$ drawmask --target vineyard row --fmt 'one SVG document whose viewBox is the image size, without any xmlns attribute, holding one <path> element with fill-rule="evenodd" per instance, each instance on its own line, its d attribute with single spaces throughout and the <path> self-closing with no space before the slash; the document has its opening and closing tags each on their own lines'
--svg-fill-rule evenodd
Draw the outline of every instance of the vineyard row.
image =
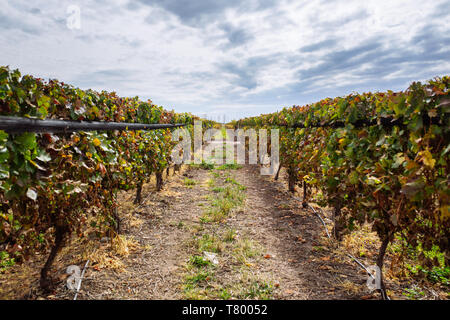
<svg viewBox="0 0 450 320">
<path fill-rule="evenodd" d="M 18 122 L 16 117 L 35 126 L 41 125 L 40 133 L 30 132 L 0 131 L 0 253 L 19 263 L 39 251 L 44 252 L 51 248 L 48 258 L 41 272 L 41 288 L 50 289 L 52 285 L 49 275 L 50 268 L 57 254 L 71 233 L 84 238 L 87 224 L 101 237 L 106 232 L 120 232 L 120 222 L 117 209 L 117 195 L 120 190 L 137 189 L 137 201 L 140 201 L 142 185 L 154 174 L 157 182 L 157 189 L 161 190 L 163 173 L 171 164 L 171 152 L 174 145 L 170 128 L 180 124 L 190 127 L 196 117 L 186 113 L 181 114 L 165 110 L 149 101 L 144 102 L 137 98 L 119 98 L 114 92 L 82 90 L 56 80 L 45 81 L 28 75 L 22 76 L 18 70 L 11 70 L 7 67 L 0 67 L 0 117 Z M 99 130 L 118 121 L 121 131 L 87 131 L 73 132 L 76 126 L 100 124 Z M 123 126 L 163 127 L 159 130 L 145 131 L 123 130 Z M 63 133 L 52 133 L 49 123 L 58 126 L 70 124 Z M 203 121 L 208 126 L 213 122 Z M 31 125 L 27 131 L 33 131 Z"/>
<path fill-rule="evenodd" d="M 286 108 L 279 112 L 239 120 L 232 123 L 235 127 L 276 128 L 280 130 L 280 163 L 288 171 L 289 190 L 294 191 L 297 183 L 303 187 L 304 202 L 314 201 L 323 206 L 332 208 L 334 225 L 333 235 L 338 239 L 365 223 L 370 223 L 381 240 L 377 263 L 381 271 L 387 247 L 394 239 L 403 246 L 398 254 L 401 259 L 412 252 L 424 267 L 430 269 L 439 263 L 437 257 L 428 253 L 436 250 L 444 256 L 446 266 L 449 260 L 450 218 L 449 158 L 450 154 L 450 125 L 448 115 L 450 111 L 449 76 L 431 80 L 424 84 L 415 81 L 406 91 L 357 94 L 325 100 L 309 105 Z M 380 119 L 389 119 L 384 124 Z"/>
</svg>

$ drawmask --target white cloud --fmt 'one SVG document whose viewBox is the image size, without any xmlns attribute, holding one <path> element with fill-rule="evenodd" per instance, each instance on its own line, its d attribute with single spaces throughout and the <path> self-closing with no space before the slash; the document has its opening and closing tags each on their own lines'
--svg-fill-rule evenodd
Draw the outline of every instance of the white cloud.
<svg viewBox="0 0 450 320">
<path fill-rule="evenodd" d="M 66 25 L 67 14 L 66 9 L 73 1 L 12 1 L 0 0 L 0 38 L 3 48 L 0 54 L 0 64 L 18 68 L 23 72 L 46 78 L 56 78 L 83 88 L 104 89 L 126 96 L 140 95 L 143 99 L 150 98 L 157 104 L 195 113 L 225 113 L 236 112 L 236 116 L 280 110 L 280 97 L 288 97 L 297 104 L 308 102 L 312 94 L 317 98 L 363 90 L 390 88 L 396 90 L 403 89 L 407 83 L 449 73 L 450 21 L 448 16 L 449 0 L 429 2 L 415 0 L 379 1 L 322 1 L 224 1 L 206 2 L 202 6 L 185 1 L 177 2 L 115 0 L 94 2 L 83 0 L 77 2 L 81 10 L 81 30 L 69 30 Z"/>
</svg>

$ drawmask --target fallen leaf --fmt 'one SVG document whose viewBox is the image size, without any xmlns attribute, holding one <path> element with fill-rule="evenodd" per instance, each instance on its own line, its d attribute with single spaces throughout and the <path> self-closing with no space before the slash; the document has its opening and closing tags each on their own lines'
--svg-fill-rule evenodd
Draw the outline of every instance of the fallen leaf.
<svg viewBox="0 0 450 320">
<path fill-rule="evenodd" d="M 327 270 L 332 271 L 333 269 L 333 268 L 327 265 L 323 265 L 318 268 L 322 270 Z"/>
<path fill-rule="evenodd" d="M 285 292 L 283 293 L 290 295 L 294 294 L 295 292 L 292 290 L 285 290 Z"/>
</svg>

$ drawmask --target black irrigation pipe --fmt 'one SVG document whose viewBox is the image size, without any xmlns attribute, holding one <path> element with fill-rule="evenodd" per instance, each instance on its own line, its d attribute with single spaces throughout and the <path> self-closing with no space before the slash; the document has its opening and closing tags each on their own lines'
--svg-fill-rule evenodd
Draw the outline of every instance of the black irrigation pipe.
<svg viewBox="0 0 450 320">
<path fill-rule="evenodd" d="M 375 279 L 375 277 L 367 268 L 364 264 L 355 257 L 352 255 L 348 253 L 346 253 L 346 255 L 355 261 L 360 267 L 366 271 L 368 275 L 374 279 Z M 327 226 L 325 222 L 318 212 L 308 203 L 307 204 L 307 205 L 314 213 L 320 220 L 324 227 L 328 238 L 331 240 L 331 237 L 328 231 L 328 230 Z M 294 196 L 292 198 L 303 203 L 304 202 L 300 199 Z M 386 293 L 382 296 L 388 297 L 387 298 L 386 300 L 390 300 Z"/>
<path fill-rule="evenodd" d="M 354 122 L 346 122 L 342 121 L 328 122 L 314 123 L 306 125 L 303 123 L 297 123 L 292 125 L 282 124 L 277 126 L 292 128 L 320 128 L 324 127 L 329 128 L 341 128 L 345 127 L 350 124 L 357 128 L 372 126 L 376 125 L 386 127 L 401 126 L 399 127 L 406 126 L 403 118 L 381 117 L 383 118 L 372 119 L 374 120 L 364 119 L 357 120 Z M 427 115 L 422 115 L 422 121 L 424 126 L 437 125 L 443 125 L 442 120 L 438 117 L 430 117 Z M 448 114 L 445 114 L 444 117 L 448 119 Z"/>
<path fill-rule="evenodd" d="M 314 208 L 313 208 L 309 203 L 307 204 L 309 208 L 313 211 L 320 220 L 322 223 L 324 227 L 328 238 L 331 239 L 331 236 L 330 235 L 326 224 L 322 217 L 318 214 Z"/>
<path fill-rule="evenodd" d="M 118 131 L 129 130 L 152 130 L 182 127 L 187 124 L 151 124 L 135 123 L 113 122 L 89 121 L 73 121 L 49 119 L 45 120 L 6 116 L 0 116 L 0 130 L 4 130 L 8 133 L 20 133 L 24 132 L 47 133 L 65 133 L 81 131 L 120 130 Z"/>
</svg>

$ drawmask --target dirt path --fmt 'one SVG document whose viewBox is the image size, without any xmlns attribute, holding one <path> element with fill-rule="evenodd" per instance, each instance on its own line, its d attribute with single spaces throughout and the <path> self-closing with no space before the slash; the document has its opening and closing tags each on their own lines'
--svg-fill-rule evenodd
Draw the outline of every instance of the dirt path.
<svg viewBox="0 0 450 320">
<path fill-rule="evenodd" d="M 263 298 L 283 299 L 359 299 L 362 293 L 356 295 L 343 284 L 343 282 L 361 284 L 365 283 L 365 276 L 324 245 L 323 230 L 314 215 L 299 208 L 299 204 L 285 190 L 284 182 L 274 182 L 271 177 L 260 176 L 258 166 L 245 166 L 241 169 L 228 171 L 229 176 L 245 187 L 245 204 L 241 210 L 231 215 L 222 223 L 202 226 L 199 220 L 208 205 L 208 196 L 213 195 L 207 183 L 211 176 L 211 171 L 199 169 L 189 171 L 183 175 L 173 176 L 161 194 L 149 193 L 142 206 L 133 212 L 144 223 L 127 229 L 128 235 L 138 241 L 141 248 L 125 259 L 125 266 L 121 272 L 105 269 L 98 271 L 93 268 L 89 268 L 79 299 L 180 299 L 187 298 L 183 290 L 189 258 L 197 253 L 192 243 L 207 231 L 217 234 L 232 229 L 239 237 L 244 238 L 257 246 L 259 255 L 248 264 L 247 272 L 261 283 L 269 283 L 271 293 Z M 234 274 L 242 271 L 242 267 L 232 261 L 231 253 L 221 253 L 223 264 L 216 273 L 224 280 L 215 284 L 208 283 L 210 287 L 233 287 L 235 282 L 240 282 L 242 287 L 247 284 Z M 187 176 L 197 183 L 192 186 L 186 186 L 184 182 Z M 216 295 L 208 296 L 208 291 L 203 290 L 204 298 L 221 298 Z M 232 292 L 229 298 L 240 298 L 248 296 L 235 296 Z M 249 297 L 262 298 L 256 295 Z"/>
<path fill-rule="evenodd" d="M 128 235 L 139 242 L 140 248 L 126 259 L 126 267 L 120 273 L 107 270 L 98 273 L 93 270 L 87 275 L 88 279 L 83 287 L 83 294 L 79 298 L 90 299 L 181 299 L 180 284 L 180 270 L 189 253 L 183 250 L 183 246 L 190 238 L 189 228 L 198 224 L 198 216 L 201 212 L 201 207 L 197 205 L 205 201 L 205 187 L 187 188 L 183 185 L 184 175 L 171 176 L 164 189 L 160 194 L 152 192 L 146 196 L 142 204 L 134 213 L 143 224 L 128 230 Z M 189 176 L 198 180 L 205 180 L 208 172 L 201 170 L 189 171 Z"/>
<path fill-rule="evenodd" d="M 358 274 L 358 270 L 353 266 L 341 261 L 341 257 L 331 251 L 326 242 L 323 229 L 315 216 L 301 208 L 298 201 L 293 199 L 282 179 L 274 181 L 272 177 L 259 175 L 259 168 L 255 166 L 246 166 L 241 170 L 235 173 L 236 179 L 248 187 L 247 198 L 246 214 L 238 217 L 238 224 L 254 239 L 264 246 L 271 258 L 266 260 L 262 267 L 265 272 L 274 274 L 279 285 L 274 294 L 274 299 L 355 299 L 360 298 L 350 292 L 343 283 L 363 284 L 366 280 L 364 275 Z"/>
</svg>

